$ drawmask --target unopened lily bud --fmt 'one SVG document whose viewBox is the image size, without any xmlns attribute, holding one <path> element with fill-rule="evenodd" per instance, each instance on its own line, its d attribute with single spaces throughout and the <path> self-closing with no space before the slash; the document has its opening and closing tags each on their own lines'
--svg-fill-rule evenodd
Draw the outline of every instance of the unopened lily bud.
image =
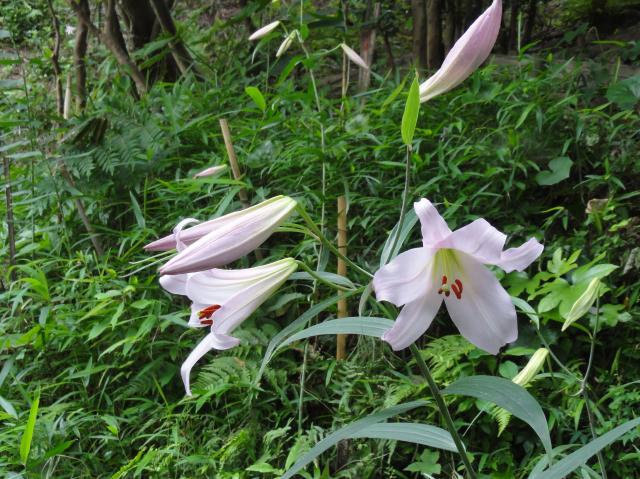
<svg viewBox="0 0 640 479">
<path fill-rule="evenodd" d="M 227 169 L 227 165 L 220 165 L 216 166 L 213 166 L 201 171 L 194 175 L 194 178 L 198 178 L 216 175 L 217 174 Z"/>
<path fill-rule="evenodd" d="M 280 25 L 280 21 L 275 21 L 261 28 L 250 35 L 249 39 L 250 41 L 257 40 L 264 37 L 270 33 L 274 30 Z"/>
<path fill-rule="evenodd" d="M 180 234 L 181 242 L 189 245 L 160 268 L 160 274 L 177 274 L 195 272 L 222 266 L 234 261 L 259 247 L 286 219 L 297 205 L 297 201 L 285 196 L 279 196 L 266 201 L 260 204 L 184 230 Z M 175 247 L 175 239 L 173 235 L 163 246 Z"/>
<path fill-rule="evenodd" d="M 287 36 L 281 44 L 276 53 L 276 58 L 278 58 L 286 52 L 290 46 L 294 39 L 297 34 L 297 30 L 294 30 L 288 35 Z"/>
<path fill-rule="evenodd" d="M 479 17 L 475 21 L 453 46 L 439 70 L 420 86 L 420 101 L 424 102 L 453 88 L 470 76 L 488 57 L 496 41 L 501 23 L 502 9 L 501 0 L 494 0 L 490 7 Z"/>
<path fill-rule="evenodd" d="M 368 71 L 369 67 L 362 57 L 346 44 L 342 43 L 340 46 L 348 58 L 357 65 L 364 69 Z"/>
</svg>

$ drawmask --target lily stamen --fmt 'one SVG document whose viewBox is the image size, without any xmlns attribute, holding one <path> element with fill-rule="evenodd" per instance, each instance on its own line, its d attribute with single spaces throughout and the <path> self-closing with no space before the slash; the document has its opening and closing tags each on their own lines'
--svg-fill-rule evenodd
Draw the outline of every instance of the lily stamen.
<svg viewBox="0 0 640 479">
<path fill-rule="evenodd" d="M 198 312 L 198 317 L 202 325 L 210 326 L 213 325 L 213 319 L 211 319 L 212 315 L 222 306 L 215 304 L 205 308 Z"/>
</svg>

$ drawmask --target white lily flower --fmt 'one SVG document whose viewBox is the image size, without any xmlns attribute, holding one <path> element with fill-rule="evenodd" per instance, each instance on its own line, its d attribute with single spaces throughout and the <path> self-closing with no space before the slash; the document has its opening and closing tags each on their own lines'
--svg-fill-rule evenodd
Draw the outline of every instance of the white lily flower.
<svg viewBox="0 0 640 479">
<path fill-rule="evenodd" d="M 521 271 L 533 262 L 541 253 L 544 247 L 533 237 L 518 248 L 512 248 L 502 251 L 507 237 L 483 219 L 479 219 L 453 232 L 449 228 L 434 206 L 425 198 L 413 205 L 421 223 L 424 247 L 409 250 L 399 255 L 374 274 L 373 285 L 377 299 L 388 301 L 398 306 L 404 306 L 393 327 L 381 337 L 396 350 L 406 348 L 426 331 L 444 301 L 451 318 L 462 335 L 479 348 L 495 355 L 504 344 L 515 341 L 517 337 L 517 321 L 516 312 L 509 295 L 502 287 L 494 274 L 483 265 L 497 265 L 506 272 L 516 270 Z"/>
<path fill-rule="evenodd" d="M 457 41 L 449 52 L 439 70 L 432 76 L 420 85 L 420 101 L 424 102 L 453 88 L 458 85 L 468 77 L 487 59 L 497 39 L 502 17 L 502 5 L 501 0 L 494 0 L 488 9 L 480 15 L 461 37 Z"/>
<path fill-rule="evenodd" d="M 201 271 L 230 263 L 256 249 L 283 223 L 297 205 L 296 201 L 286 196 L 277 196 L 252 207 L 223 216 L 181 231 L 181 241 L 185 243 L 186 247 L 159 269 L 162 274 L 177 274 Z M 145 246 L 145 250 L 164 250 L 176 247 L 176 240 L 173 234 Z"/>
<path fill-rule="evenodd" d="M 249 36 L 249 41 L 257 40 L 267 35 L 274 30 L 280 25 L 280 21 L 275 21 L 263 27 L 262 27 Z"/>
<path fill-rule="evenodd" d="M 187 395 L 191 395 L 189 378 L 191 369 L 202 356 L 212 349 L 223 350 L 229 349 L 239 344 L 239 340 L 229 334 L 255 311 L 260 305 L 274 293 L 297 268 L 297 262 L 290 257 L 269 264 L 251 268 L 235 270 L 214 269 L 197 273 L 163 276 L 159 280 L 164 289 L 172 293 L 188 296 L 192 301 L 189 325 L 193 327 L 210 327 L 210 331 L 188 356 L 181 367 L 181 374 Z"/>
</svg>

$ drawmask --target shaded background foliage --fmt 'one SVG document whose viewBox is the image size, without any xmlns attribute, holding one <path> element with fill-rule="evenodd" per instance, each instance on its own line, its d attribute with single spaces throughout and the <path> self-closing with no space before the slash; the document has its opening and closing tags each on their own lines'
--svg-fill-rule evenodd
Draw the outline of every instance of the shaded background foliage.
<svg viewBox="0 0 640 479">
<path fill-rule="evenodd" d="M 64 120 L 56 107 L 51 17 L 46 2 L 7 1 L 2 10 L 2 88 L 0 126 L 5 190 L 10 187 L 14 203 L 2 203 L 2 216 L 12 214 L 15 228 L 15 265 L 10 267 L 10 222 L 2 225 L 1 349 L 0 390 L 0 471 L 19 477 L 277 477 L 302 451 L 337 427 L 381 407 L 424 396 L 424 388 L 409 357 L 368 338 L 350 338 L 348 361 L 335 362 L 333 337 L 293 344 L 273 360 L 258 387 L 253 383 L 268 340 L 330 291 L 301 280 L 290 283 L 241 328 L 242 347 L 208 356 L 194 372 L 195 399 L 184 400 L 178 367 L 199 336 L 186 328 L 187 304 L 158 289 L 154 266 L 143 269 L 141 245 L 171 229 L 182 217 L 212 218 L 241 207 L 237 190 L 245 186 L 254 202 L 279 193 L 296 196 L 331 235 L 335 234 L 335 197 L 346 193 L 349 204 L 349 256 L 374 271 L 386 236 L 396 222 L 403 184 L 403 150 L 399 132 L 414 29 L 410 2 L 382 2 L 371 85 L 359 93 L 353 78 L 344 102 L 340 93 L 341 57 L 336 53 L 325 54 L 341 37 L 358 46 L 361 30 L 370 27 L 367 2 L 350 2 L 345 30 L 342 4 L 304 4 L 310 59 L 294 48 L 278 61 L 273 59 L 278 40 L 260 43 L 255 54 L 245 39 L 252 28 L 283 17 L 297 26 L 299 5 L 177 2 L 173 11 L 178 37 L 161 32 L 136 45 L 123 5 L 116 5 L 129 55 L 144 73 L 146 93 L 130 78 L 102 39 L 89 35 L 86 108 L 81 109 L 72 54 L 77 37 L 63 33 L 65 24 L 80 27 L 68 2 L 52 2 L 61 25 L 61 81 L 71 74 L 74 103 Z M 634 4 L 606 4 L 607 14 L 593 23 L 595 3 L 534 4 L 536 15 L 530 41 L 517 46 L 509 37 L 508 12 L 499 48 L 514 55 L 496 57 L 456 91 L 430 101 L 421 109 L 411 165 L 411 199 L 425 196 L 439 202 L 452 228 L 481 215 L 506 232 L 514 245 L 532 234 L 545 241 L 545 253 L 528 275 L 510 274 L 504 279 L 511 293 L 529 301 L 539 312 L 543 335 L 571 371 L 583 371 L 589 354 L 588 322 L 561 334 L 559 303 L 576 295 L 576 273 L 595 264 L 618 266 L 604 279 L 609 289 L 602 299 L 603 330 L 599 336 L 591 389 L 598 434 L 637 414 L 639 212 L 637 41 L 621 40 L 628 31 L 618 15 L 634 18 Z M 464 438 L 477 466 L 492 477 L 520 477 L 544 452 L 524 423 L 512 419 L 505 428 L 476 400 L 459 398 L 451 403 L 461 431 L 473 423 Z M 441 385 L 471 373 L 513 377 L 540 342 L 525 315 L 520 315 L 520 338 L 514 347 L 493 358 L 460 339 L 443 313 L 419 346 Z M 326 454 L 308 477 L 417 477 L 421 473 L 451 475 L 451 457 L 392 441 L 361 440 L 348 443 L 339 454 Z M 578 383 L 549 363 L 529 388 L 548 414 L 554 444 L 586 443 L 591 438 Z M 261 248 L 266 261 L 289 254 L 333 272 L 335 264 L 310 240 L 294 233 L 279 233 Z M 218 121 L 227 118 L 245 175 L 240 182 L 227 175 L 194 181 L 193 174 L 206 166 L 227 162 Z M 637 431 L 604 453 L 612 477 L 634 477 L 638 462 Z M 29 458 L 21 457 L 19 446 L 35 395 L 41 397 Z M 180 74 L 171 53 L 177 38 L 187 48 L 194 69 Z M 438 424 L 436 409 L 432 405 L 407 415 L 416 420 Z M 245 92 L 245 86 L 259 87 L 267 103 L 263 112 Z M 101 28 L 107 6 L 91 3 L 93 22 Z M 319 82 L 319 109 L 307 74 L 312 67 Z M 80 204 L 101 249 L 97 252 L 79 208 Z M 529 15 L 522 4 L 521 34 Z M 466 26 L 475 14 L 457 20 Z M 420 241 L 415 232 L 406 246 Z M 352 281 L 366 282 L 352 271 Z M 481 11 L 479 2 L 467 11 Z"/>
</svg>

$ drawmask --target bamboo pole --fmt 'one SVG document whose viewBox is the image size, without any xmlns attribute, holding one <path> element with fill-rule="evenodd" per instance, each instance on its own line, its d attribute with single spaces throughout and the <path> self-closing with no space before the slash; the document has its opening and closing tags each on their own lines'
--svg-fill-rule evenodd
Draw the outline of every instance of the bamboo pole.
<svg viewBox="0 0 640 479">
<path fill-rule="evenodd" d="M 337 238 L 337 245 L 339 252 L 346 257 L 347 251 L 347 212 L 346 197 L 343 195 L 338 197 L 337 202 L 337 229 L 338 233 Z M 337 334 L 337 339 L 336 360 L 342 360 L 346 359 L 346 334 Z M 348 316 L 348 310 L 346 298 L 341 298 L 338 302 L 338 318 L 343 318 Z M 347 267 L 344 259 L 338 258 L 337 263 L 337 273 L 345 277 L 347 273 Z"/>
<path fill-rule="evenodd" d="M 232 142 L 232 139 L 228 124 L 226 119 L 220 119 L 219 121 L 222 132 L 225 145 L 234 179 L 238 181 L 242 180 L 242 175 L 240 171 L 239 165 Z M 250 206 L 245 188 L 241 188 L 239 192 L 239 198 L 245 208 Z"/>
<path fill-rule="evenodd" d="M 16 273 L 13 267 L 16 263 L 15 258 L 16 254 L 15 231 L 13 211 L 12 190 L 11 185 L 10 162 L 9 158 L 5 155 L 3 155 L 3 161 L 5 180 L 6 210 L 6 220 L 8 233 L 9 253 L 10 279 L 12 281 L 16 281 Z"/>
</svg>

